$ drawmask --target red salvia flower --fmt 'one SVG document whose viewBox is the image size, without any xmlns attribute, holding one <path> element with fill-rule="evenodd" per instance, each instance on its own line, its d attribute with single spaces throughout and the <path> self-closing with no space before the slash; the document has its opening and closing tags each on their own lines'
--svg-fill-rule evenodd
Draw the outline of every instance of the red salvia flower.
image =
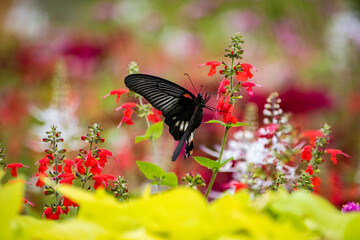
<svg viewBox="0 0 360 240">
<path fill-rule="evenodd" d="M 109 151 L 105 149 L 99 149 L 98 155 L 99 159 L 98 161 L 101 168 L 105 167 L 105 165 L 107 161 L 107 157 L 111 157 L 112 155 L 113 154 Z"/>
<path fill-rule="evenodd" d="M 38 168 L 38 172 L 45 172 L 47 169 L 48 165 L 50 165 L 50 158 L 48 156 L 47 154 L 47 156 L 41 159 L 33 165 L 38 164 L 40 164 Z"/>
<path fill-rule="evenodd" d="M 58 172 L 62 172 L 62 166 L 61 165 L 57 165 L 57 170 Z M 55 165 L 53 168 L 54 171 L 56 171 Z"/>
<path fill-rule="evenodd" d="M 239 191 L 243 189 L 247 189 L 247 185 L 246 184 L 239 181 L 234 181 L 230 183 L 235 189 L 235 192 Z"/>
<path fill-rule="evenodd" d="M 128 125 L 132 125 L 134 124 L 131 118 L 133 112 L 134 110 L 132 109 L 138 105 L 136 103 L 128 102 L 130 103 L 125 103 L 121 105 L 121 106 L 114 110 L 117 111 L 123 108 L 125 109 L 124 114 L 124 116 L 118 126 L 118 129 L 122 124 L 124 122 Z"/>
<path fill-rule="evenodd" d="M 101 174 L 102 171 L 100 166 L 97 160 L 94 165 L 91 167 L 90 172 L 95 175 Z"/>
<path fill-rule="evenodd" d="M 215 61 L 209 61 L 205 63 L 200 65 L 199 67 L 206 66 L 204 65 L 209 66 L 211 67 L 209 72 L 208 75 L 209 76 L 213 76 L 216 72 L 216 67 L 222 64 L 221 62 Z"/>
<path fill-rule="evenodd" d="M 59 215 L 63 213 L 63 211 L 60 206 L 57 206 L 55 213 L 53 213 L 53 209 L 50 207 L 46 208 L 43 214 L 44 217 L 44 214 L 46 218 L 49 219 L 57 220 L 59 219 Z"/>
<path fill-rule="evenodd" d="M 77 204 L 64 196 L 63 205 L 68 208 L 68 207 L 73 206 L 74 207 L 78 207 L 78 204 Z"/>
<path fill-rule="evenodd" d="M 111 175 L 104 174 L 102 175 L 93 176 L 93 180 L 95 180 L 94 187 L 96 189 L 102 186 L 105 186 L 106 189 L 108 186 L 108 182 L 106 182 L 110 179 L 111 180 L 115 180 L 115 177 Z"/>
<path fill-rule="evenodd" d="M 302 132 L 303 137 L 308 138 L 309 140 L 310 145 L 315 146 L 316 140 L 318 137 L 322 137 L 323 135 L 321 131 L 317 130 L 307 130 Z"/>
<path fill-rule="evenodd" d="M 59 175 L 58 178 L 62 179 L 58 182 L 61 184 L 68 184 L 72 185 L 72 181 L 75 179 L 75 175 L 72 173 L 63 173 Z"/>
<path fill-rule="evenodd" d="M 308 165 L 307 169 L 304 171 L 307 172 L 309 175 L 313 175 L 313 169 L 312 165 Z"/>
<path fill-rule="evenodd" d="M 28 199 L 23 198 L 23 203 L 26 203 L 32 206 L 36 205 L 34 203 L 27 200 Z"/>
<path fill-rule="evenodd" d="M 104 99 L 109 96 L 112 95 L 117 95 L 116 104 L 118 104 L 119 100 L 121 95 L 125 93 L 127 93 L 130 91 L 127 89 L 118 89 L 110 91 L 110 93 L 106 94 L 104 97 Z"/>
<path fill-rule="evenodd" d="M 321 180 L 320 179 L 318 176 L 316 176 L 310 179 L 313 186 L 314 186 L 313 188 L 315 193 L 319 193 Z"/>
<path fill-rule="evenodd" d="M 38 176 L 38 181 L 36 182 L 36 186 L 39 187 L 43 187 L 45 185 L 45 181 L 44 183 L 43 178 L 49 176 L 45 173 L 37 172 L 39 173 L 36 173 L 37 178 Z"/>
<path fill-rule="evenodd" d="M 10 169 L 11 169 L 10 172 L 12 176 L 16 178 L 17 176 L 17 169 L 20 168 L 24 167 L 27 168 L 31 168 L 27 166 L 22 164 L 23 163 L 10 163 L 12 164 L 8 164 L 6 167 Z"/>
<path fill-rule="evenodd" d="M 78 159 L 78 157 L 75 161 L 76 168 L 79 174 L 83 175 L 85 174 L 86 170 L 83 165 L 83 159 Z"/>
<path fill-rule="evenodd" d="M 95 158 L 92 154 L 92 151 L 89 151 L 86 156 L 84 163 L 84 164 L 86 167 L 90 167 L 94 166 L 95 162 L 96 164 L 96 160 Z"/>
<path fill-rule="evenodd" d="M 74 166 L 75 166 L 75 162 L 72 160 L 68 159 L 64 159 L 63 162 L 65 163 L 64 170 L 65 173 L 72 173 L 72 171 L 71 167 Z"/>
<path fill-rule="evenodd" d="M 347 157 L 351 157 L 350 156 L 340 150 L 336 149 L 326 149 L 325 152 L 331 154 L 331 159 L 335 165 L 337 164 L 337 160 L 336 156 L 337 154 L 341 154 Z"/>
<path fill-rule="evenodd" d="M 301 151 L 301 156 L 302 160 L 306 160 L 308 162 L 311 160 L 312 156 L 311 150 L 312 152 L 312 147 L 310 145 L 306 145 Z"/>
<path fill-rule="evenodd" d="M 253 76 L 253 75 L 250 70 L 258 71 L 250 64 L 244 63 L 240 64 L 242 70 L 241 72 L 237 71 L 236 72 L 236 76 L 238 81 L 247 81 L 247 80 L 252 78 Z"/>
<path fill-rule="evenodd" d="M 246 90 L 249 96 L 253 96 L 254 94 L 252 88 L 252 87 L 256 86 L 258 87 L 262 87 L 261 85 L 253 83 L 254 82 L 245 82 L 241 83 L 241 86 L 246 88 Z"/>
<path fill-rule="evenodd" d="M 227 88 L 226 87 L 230 85 L 230 80 L 225 78 L 225 79 L 222 80 L 218 89 L 217 94 L 222 94 L 220 93 L 225 94 L 227 90 Z"/>
<path fill-rule="evenodd" d="M 147 119 L 151 122 L 156 123 L 161 121 L 160 115 L 161 116 L 162 116 L 162 112 L 158 110 L 153 108 L 152 110 L 152 114 L 147 115 Z"/>
</svg>

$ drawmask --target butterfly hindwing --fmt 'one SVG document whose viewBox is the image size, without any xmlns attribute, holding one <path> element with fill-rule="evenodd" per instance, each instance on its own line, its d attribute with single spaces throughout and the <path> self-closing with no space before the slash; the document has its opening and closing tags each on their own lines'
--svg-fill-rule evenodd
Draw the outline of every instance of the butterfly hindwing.
<svg viewBox="0 0 360 240">
<path fill-rule="evenodd" d="M 194 147 L 193 140 L 195 129 L 199 127 L 202 121 L 203 107 L 204 100 L 199 93 L 197 98 L 190 92 L 181 86 L 159 77 L 143 74 L 133 74 L 127 76 L 125 79 L 125 84 L 128 88 L 144 97 L 152 106 L 161 111 L 165 118 L 165 122 L 169 127 L 169 132 L 175 139 L 180 141 L 173 155 L 172 160 L 175 161 L 179 154 L 184 143 L 186 142 L 185 153 L 185 158 L 191 155 Z"/>
</svg>

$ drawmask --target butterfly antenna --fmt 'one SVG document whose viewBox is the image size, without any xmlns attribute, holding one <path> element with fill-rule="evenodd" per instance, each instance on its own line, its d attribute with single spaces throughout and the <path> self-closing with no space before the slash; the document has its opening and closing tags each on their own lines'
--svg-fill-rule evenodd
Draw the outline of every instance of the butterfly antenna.
<svg viewBox="0 0 360 240">
<path fill-rule="evenodd" d="M 197 94 L 198 94 L 198 92 L 195 87 L 189 75 L 190 74 L 185 73 L 184 75 L 186 75 L 190 81 L 192 86 L 193 86 L 194 89 Z"/>
</svg>

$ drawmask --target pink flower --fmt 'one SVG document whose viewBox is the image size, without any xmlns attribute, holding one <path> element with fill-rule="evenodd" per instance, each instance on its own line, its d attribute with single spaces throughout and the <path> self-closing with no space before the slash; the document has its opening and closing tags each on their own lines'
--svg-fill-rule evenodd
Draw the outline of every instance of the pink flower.
<svg viewBox="0 0 360 240">
<path fill-rule="evenodd" d="M 337 164 L 337 160 L 336 156 L 337 154 L 341 154 L 347 157 L 351 157 L 340 150 L 336 149 L 326 149 L 325 152 L 331 154 L 331 159 L 335 165 Z"/>
<path fill-rule="evenodd" d="M 254 94 L 252 88 L 252 87 L 256 86 L 258 87 L 262 87 L 261 85 L 253 83 L 254 82 L 245 82 L 241 83 L 241 86 L 246 88 L 246 90 L 249 96 L 253 96 Z"/>
<path fill-rule="evenodd" d="M 242 69 L 243 70 L 239 72 L 239 71 L 236 72 L 237 80 L 240 81 L 247 81 L 247 80 L 252 78 L 253 76 L 253 75 L 250 70 L 258 71 L 250 64 L 244 63 L 240 64 L 240 65 Z"/>
<path fill-rule="evenodd" d="M 111 95 L 117 95 L 116 104 L 118 104 L 119 100 L 121 95 L 125 93 L 127 93 L 130 91 L 127 89 L 118 89 L 114 90 L 110 91 L 111 92 L 107 94 L 102 98 L 106 99 L 105 98 Z"/>
<path fill-rule="evenodd" d="M 211 67 L 209 72 L 208 75 L 209 76 L 213 76 L 216 72 L 216 67 L 222 64 L 221 62 L 215 61 L 209 61 L 205 63 L 200 65 L 199 67 L 206 66 L 204 65 L 209 66 Z"/>
<path fill-rule="evenodd" d="M 271 139 L 277 131 L 279 128 L 279 124 L 271 123 L 273 124 L 268 124 L 264 126 L 257 131 L 257 135 L 262 138 L 266 138 Z"/>
<path fill-rule="evenodd" d="M 27 166 L 22 164 L 23 163 L 11 163 L 13 164 L 8 164 L 6 167 L 11 169 L 10 172 L 12 176 L 16 178 L 17 176 L 17 169 L 20 168 L 24 167 L 27 168 L 31 168 Z"/>
</svg>

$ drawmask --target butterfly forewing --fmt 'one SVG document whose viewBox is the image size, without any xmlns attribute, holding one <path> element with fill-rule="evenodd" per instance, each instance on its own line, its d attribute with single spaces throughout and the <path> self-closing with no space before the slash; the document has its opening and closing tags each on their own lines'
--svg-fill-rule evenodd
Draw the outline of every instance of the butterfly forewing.
<svg viewBox="0 0 360 240">
<path fill-rule="evenodd" d="M 193 143 L 194 131 L 201 124 L 203 112 L 203 106 L 200 106 L 200 102 L 203 102 L 203 98 L 199 94 L 197 98 L 190 92 L 184 88 L 176 84 L 162 78 L 154 76 L 142 74 L 134 74 L 126 76 L 125 80 L 125 85 L 131 90 L 141 95 L 153 106 L 162 112 L 165 118 L 165 122 L 169 127 L 169 131 L 175 140 L 180 140 L 179 146 L 175 150 L 172 160 L 174 161 L 180 153 L 181 148 L 185 141 L 187 142 L 185 154 L 185 158 L 191 154 L 194 147 Z"/>
</svg>

